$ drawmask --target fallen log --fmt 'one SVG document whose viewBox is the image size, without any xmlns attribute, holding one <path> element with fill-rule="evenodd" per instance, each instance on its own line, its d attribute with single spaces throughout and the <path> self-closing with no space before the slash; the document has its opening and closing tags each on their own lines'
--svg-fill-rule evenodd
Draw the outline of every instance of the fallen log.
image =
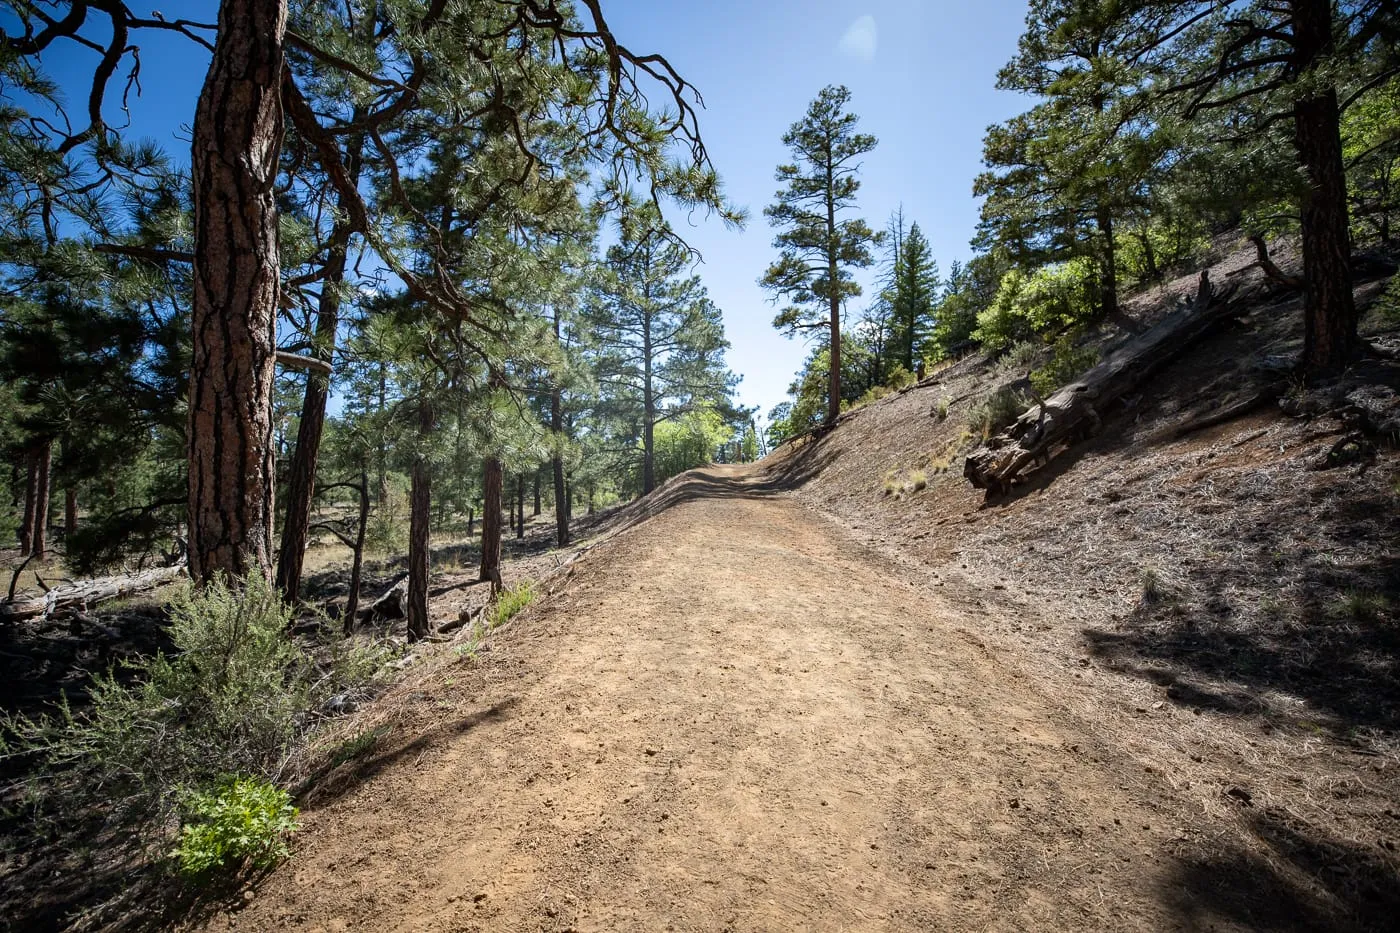
<svg viewBox="0 0 1400 933">
<path fill-rule="evenodd" d="M 374 620 L 381 621 L 392 621 L 406 617 L 405 603 L 408 583 L 408 573 L 404 572 L 395 578 L 388 589 L 369 606 L 359 610 L 360 621 Z"/>
<path fill-rule="evenodd" d="M 186 572 L 183 564 L 175 566 L 88 580 L 81 580 L 54 586 L 43 594 L 8 598 L 0 603 L 0 622 L 11 622 L 38 617 L 45 618 L 68 611 L 84 611 L 107 601 L 143 592 L 176 580 Z"/>
<path fill-rule="evenodd" d="M 1096 433 L 1108 404 L 1132 391 L 1152 373 L 1236 313 L 1225 301 L 1215 302 L 1207 272 L 1202 271 L 1195 300 L 1142 333 L 1133 337 L 1080 377 L 1023 413 L 1013 424 L 967 455 L 963 474 L 977 488 L 995 493 L 1006 492 L 1024 469 L 1037 460 L 1048 461 L 1060 447 Z"/>
</svg>

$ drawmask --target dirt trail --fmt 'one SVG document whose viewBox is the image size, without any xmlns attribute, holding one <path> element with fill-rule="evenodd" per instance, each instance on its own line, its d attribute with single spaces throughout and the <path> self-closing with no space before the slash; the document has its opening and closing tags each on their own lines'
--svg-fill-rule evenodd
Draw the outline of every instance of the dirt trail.
<svg viewBox="0 0 1400 933">
<path fill-rule="evenodd" d="M 1071 715 L 968 633 L 973 629 L 934 591 L 914 585 L 827 520 L 766 485 L 754 469 L 712 468 L 664 491 L 672 506 L 590 551 L 563 590 L 528 613 L 444 696 L 422 696 L 439 725 L 366 769 L 374 774 L 305 813 L 296 857 L 264 883 L 242 911 L 215 919 L 215 928 L 336 930 L 891 929 L 1160 929 L 1232 925 L 1179 902 L 1174 851 L 1186 813 L 1165 782 L 1097 744 Z"/>
</svg>

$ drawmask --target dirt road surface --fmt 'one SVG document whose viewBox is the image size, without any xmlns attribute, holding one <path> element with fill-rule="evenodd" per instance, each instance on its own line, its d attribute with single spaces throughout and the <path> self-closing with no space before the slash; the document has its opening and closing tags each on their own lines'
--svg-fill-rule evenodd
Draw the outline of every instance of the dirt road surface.
<svg viewBox="0 0 1400 933">
<path fill-rule="evenodd" d="M 995 656 L 937 588 L 924 587 L 852 540 L 835 522 L 804 508 L 749 467 L 702 470 L 663 490 L 650 516 L 589 551 L 563 587 L 514 621 L 485 654 L 419 697 L 422 727 L 361 767 L 353 783 L 307 807 L 295 857 L 259 886 L 243 909 L 213 918 L 216 930 L 868 930 L 1230 929 L 1230 917 L 1206 916 L 1181 891 L 1177 855 L 1190 809 L 1147 767 L 1095 742 L 1091 731 L 1007 658 Z"/>
</svg>

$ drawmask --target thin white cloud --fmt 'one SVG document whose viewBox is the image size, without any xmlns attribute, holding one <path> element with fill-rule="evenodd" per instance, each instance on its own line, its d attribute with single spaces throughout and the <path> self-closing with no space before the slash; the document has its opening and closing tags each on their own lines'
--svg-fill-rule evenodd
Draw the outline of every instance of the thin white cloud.
<svg viewBox="0 0 1400 933">
<path fill-rule="evenodd" d="M 869 62 L 873 60 L 877 50 L 878 32 L 874 16 L 864 15 L 853 21 L 843 34 L 838 44 L 838 48 L 843 55 L 862 61 Z"/>
</svg>

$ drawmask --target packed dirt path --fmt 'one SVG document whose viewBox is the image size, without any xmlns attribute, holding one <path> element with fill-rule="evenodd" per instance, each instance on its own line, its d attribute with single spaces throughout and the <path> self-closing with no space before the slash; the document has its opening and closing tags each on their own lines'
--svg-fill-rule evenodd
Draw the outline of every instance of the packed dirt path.
<svg viewBox="0 0 1400 933">
<path fill-rule="evenodd" d="M 350 786 L 308 807 L 294 858 L 262 883 L 242 910 L 214 918 L 214 928 L 334 930 L 962 930 L 1231 928 L 1229 917 L 1203 916 L 1182 895 L 1174 851 L 1186 813 L 1149 767 L 1117 758 L 1008 660 L 994 656 L 936 590 L 919 588 L 828 520 L 768 485 L 755 468 L 710 468 L 667 486 L 647 508 L 653 513 L 590 551 L 556 594 L 521 615 L 478 661 L 458 663 L 436 692 L 419 695 L 421 729 L 363 766 Z"/>
</svg>

